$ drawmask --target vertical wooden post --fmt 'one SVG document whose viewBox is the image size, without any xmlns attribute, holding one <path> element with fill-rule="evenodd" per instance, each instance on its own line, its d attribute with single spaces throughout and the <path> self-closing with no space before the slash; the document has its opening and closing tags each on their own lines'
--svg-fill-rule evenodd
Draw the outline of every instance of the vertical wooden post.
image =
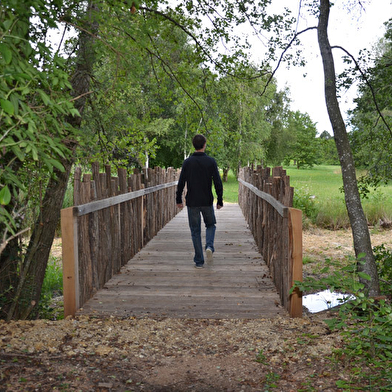
<svg viewBox="0 0 392 392">
<path fill-rule="evenodd" d="M 303 264 L 302 255 L 302 211 L 294 208 L 290 208 L 290 225 L 291 239 L 290 241 L 292 249 L 291 248 L 292 253 L 291 260 L 292 264 L 291 273 L 292 277 L 291 288 L 295 281 L 302 281 L 302 268 Z M 296 288 L 293 292 L 290 299 L 290 307 L 289 311 L 290 317 L 302 317 L 302 293 Z"/>
<path fill-rule="evenodd" d="M 76 209 L 73 206 L 65 209 L 61 210 L 61 219 L 62 241 L 63 245 L 62 250 L 63 278 L 64 311 L 64 317 L 70 316 L 74 316 L 79 306 L 79 283 L 78 246 L 78 235 Z"/>
<path fill-rule="evenodd" d="M 276 223 L 273 227 L 274 232 L 273 236 L 274 240 L 274 245 L 278 249 L 277 256 L 274 260 L 275 268 L 275 283 L 279 291 L 283 307 L 288 310 L 291 302 L 291 297 L 289 293 L 291 286 L 290 267 L 291 263 L 290 244 L 290 215 L 289 208 L 285 208 L 283 211 L 283 216 L 281 219 L 278 213 L 274 210 L 274 214 L 277 218 Z M 277 233 L 281 233 L 278 235 L 282 238 L 279 240 Z"/>
</svg>

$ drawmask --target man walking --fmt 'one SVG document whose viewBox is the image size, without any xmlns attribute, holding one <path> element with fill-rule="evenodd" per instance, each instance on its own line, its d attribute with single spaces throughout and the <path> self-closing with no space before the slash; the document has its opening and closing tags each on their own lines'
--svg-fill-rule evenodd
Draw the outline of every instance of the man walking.
<svg viewBox="0 0 392 392">
<path fill-rule="evenodd" d="M 176 201 L 178 208 L 183 208 L 182 194 L 186 183 L 187 186 L 186 203 L 188 214 L 188 220 L 195 253 L 194 260 L 196 268 L 203 268 L 204 262 L 203 250 L 201 236 L 201 215 L 203 216 L 203 220 L 206 227 L 206 242 L 205 247 L 207 258 L 207 264 L 211 265 L 213 261 L 214 242 L 216 226 L 216 222 L 213 205 L 212 183 L 213 181 L 217 197 L 217 209 L 223 208 L 223 187 L 215 159 L 206 155 L 205 151 L 206 147 L 206 139 L 203 135 L 198 134 L 191 140 L 196 151 L 188 158 L 183 163 L 181 172 L 177 188 Z"/>
</svg>

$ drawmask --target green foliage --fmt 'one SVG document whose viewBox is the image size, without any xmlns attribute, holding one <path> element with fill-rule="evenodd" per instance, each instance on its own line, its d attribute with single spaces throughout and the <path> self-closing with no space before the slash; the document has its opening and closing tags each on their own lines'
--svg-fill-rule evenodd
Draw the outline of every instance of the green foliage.
<svg viewBox="0 0 392 392">
<path fill-rule="evenodd" d="M 265 377 L 265 381 L 263 387 L 264 388 L 263 391 L 270 391 L 270 390 L 278 387 L 279 386 L 275 383 L 278 381 L 279 381 L 281 376 L 275 372 L 271 371 L 272 372 L 267 373 Z"/>
<path fill-rule="evenodd" d="M 55 13 L 60 11 L 55 1 L 49 13 L 44 3 L 31 2 L 31 7 L 9 0 L 0 3 L 0 74 L 4 77 L 0 77 L 0 127 L 2 131 L 0 138 L 0 203 L 4 206 L 12 203 L 12 210 L 1 207 L 0 222 L 5 225 L 7 231 L 14 235 L 21 226 L 21 213 L 16 212 L 21 208 L 18 203 L 26 205 L 25 196 L 29 194 L 31 201 L 36 195 L 31 194 L 31 180 L 23 174 L 32 168 L 45 174 L 47 179 L 54 169 L 63 170 L 61 160 L 69 152 L 62 140 L 71 131 L 62 118 L 68 115 L 79 115 L 72 105 L 69 93 L 70 84 L 63 59 L 51 53 L 49 49 L 43 42 L 45 31 L 41 31 L 38 26 L 31 25 L 30 18 L 36 17 L 41 22 L 36 25 L 49 27 L 55 25 Z"/>
<path fill-rule="evenodd" d="M 386 29 L 385 35 L 374 48 L 372 53 L 362 50 L 360 62 L 364 64 L 364 76 L 360 79 L 359 96 L 355 101 L 357 106 L 351 113 L 352 131 L 350 135 L 351 143 L 356 165 L 367 170 L 366 177 L 375 186 L 379 180 L 390 180 L 392 176 L 390 168 L 392 163 L 391 134 L 392 124 L 390 110 L 392 102 L 390 88 L 392 80 L 392 71 L 390 65 L 392 54 L 392 23 L 390 19 L 385 25 Z M 371 67 L 365 68 L 372 56 Z"/>
<path fill-rule="evenodd" d="M 100 36 L 110 37 L 110 45 L 98 45 L 95 49 L 98 60 L 94 76 L 94 93 L 91 97 L 91 104 L 84 113 L 81 162 L 85 163 L 93 157 L 105 163 L 112 162 L 117 166 L 130 167 L 152 165 L 179 167 L 184 159 L 192 152 L 191 141 L 193 135 L 199 132 L 206 134 L 208 141 L 208 152 L 216 158 L 220 167 L 236 171 L 239 165 L 265 159 L 267 140 L 271 133 L 270 109 L 272 96 L 276 89 L 275 81 L 267 79 L 257 66 L 250 64 L 243 47 L 234 34 L 229 34 L 233 23 L 239 25 L 252 19 L 255 26 L 287 28 L 290 23 L 281 15 L 260 19 L 260 12 L 264 13 L 269 1 L 262 1 L 255 5 L 241 5 L 218 2 L 220 11 L 219 17 L 209 5 L 189 2 L 179 4 L 173 9 L 156 12 L 156 4 L 140 8 L 144 11 L 133 13 L 129 24 L 129 10 L 118 6 L 114 3 L 104 7 L 100 24 Z M 222 39 L 222 35 L 232 50 L 230 55 L 214 50 Z M 220 22 L 207 28 L 201 21 L 207 13 L 213 19 L 218 17 Z M 275 106 L 276 117 L 283 117 L 278 102 Z M 278 41 L 274 33 L 274 45 Z M 107 14 L 112 14 L 113 18 L 107 18 Z"/>
<path fill-rule="evenodd" d="M 236 74 L 249 76 L 246 70 L 238 70 L 238 66 L 247 62 L 246 54 L 251 50 L 248 40 L 242 40 L 236 32 L 245 24 L 249 24 L 258 32 L 263 31 L 268 37 L 269 43 L 261 69 L 257 68 L 253 74 L 260 76 L 268 70 L 268 64 L 279 56 L 279 49 L 285 46 L 292 37 L 282 37 L 295 22 L 295 18 L 291 17 L 290 11 L 286 9 L 277 16 L 266 12 L 271 0 L 261 0 L 256 3 L 250 0 L 246 0 L 239 2 L 212 0 L 207 3 L 190 1 L 179 2 L 175 9 L 177 14 L 190 16 L 194 21 L 195 32 L 196 36 L 192 37 L 196 43 L 195 48 L 202 55 L 205 62 L 211 64 L 221 74 Z M 298 62 L 297 55 L 287 55 L 287 60 L 292 63 Z M 226 51 L 218 50 L 223 43 Z"/>
<path fill-rule="evenodd" d="M 266 155 L 265 144 L 271 133 L 271 128 L 268 118 L 268 108 L 271 99 L 277 87 L 272 83 L 268 88 L 262 97 L 259 93 L 265 81 L 262 79 L 250 81 L 237 80 L 230 77 L 220 78 L 217 88 L 217 105 L 218 119 L 220 126 L 216 128 L 219 133 L 214 137 L 220 139 L 220 149 L 216 157 L 219 166 L 225 169 L 231 168 L 236 174 L 240 166 L 244 166 L 250 162 L 258 162 L 264 159 Z"/>
<path fill-rule="evenodd" d="M 66 208 L 70 207 L 74 205 L 73 195 L 74 191 L 73 183 L 73 179 L 71 178 L 68 184 L 66 192 L 64 197 L 63 206 L 62 208 Z"/>
<path fill-rule="evenodd" d="M 0 204 L 3 205 L 7 205 L 10 203 L 11 199 L 11 193 L 7 185 L 0 190 Z"/>
<path fill-rule="evenodd" d="M 62 270 L 61 263 L 59 259 L 55 257 L 51 257 L 48 263 L 42 288 L 41 295 L 38 312 L 40 318 L 49 319 L 61 319 L 63 316 L 63 309 L 61 305 L 56 307 L 53 304 L 55 298 L 61 296 L 63 292 L 63 275 Z"/>
<path fill-rule="evenodd" d="M 353 375 L 352 383 L 364 385 L 368 384 L 380 391 L 391 381 L 392 375 L 392 308 L 389 300 L 368 297 L 364 291 L 365 285 L 359 282 L 359 278 L 370 279 L 368 275 L 358 271 L 358 262 L 354 260 L 347 265 L 343 266 L 338 262 L 327 259 L 324 268 L 320 271 L 321 277 L 317 279 L 309 277 L 302 282 L 295 282 L 295 286 L 304 291 L 319 291 L 327 289 L 347 294 L 347 300 L 351 294 L 355 297 L 345 302 L 342 298 L 342 303 L 335 312 L 335 317 L 325 321 L 331 329 L 340 330 L 344 340 L 344 347 L 336 351 L 335 355 L 339 358 L 343 355 L 347 357 L 347 366 L 362 368 L 360 373 Z M 350 382 L 339 380 L 340 387 L 350 388 Z M 373 377 L 374 372 L 378 373 L 380 377 Z"/>
<path fill-rule="evenodd" d="M 302 210 L 303 214 L 303 221 L 305 217 L 309 219 L 314 223 L 318 213 L 318 209 L 314 199 L 314 195 L 312 195 L 307 187 L 302 188 L 294 188 L 293 207 Z"/>
<path fill-rule="evenodd" d="M 267 111 L 267 120 L 271 125 L 271 130 L 270 135 L 266 142 L 265 141 L 266 155 L 265 159 L 268 166 L 280 166 L 289 152 L 293 141 L 293 137 L 288 128 L 287 123 L 291 112 L 289 108 L 290 99 L 289 98 L 289 91 L 286 89 L 282 91 L 276 91 L 274 95 L 271 97 Z"/>
<path fill-rule="evenodd" d="M 260 350 L 256 356 L 256 362 L 266 365 L 267 363 L 267 359 L 263 352 L 263 350 Z"/>
<path fill-rule="evenodd" d="M 191 150 L 190 140 L 195 133 L 200 132 L 200 125 L 210 128 L 214 124 L 207 124 L 208 116 L 210 86 L 215 77 L 207 68 L 203 69 L 200 65 L 201 60 L 182 29 L 177 28 L 160 14 L 155 14 L 152 10 L 149 19 L 138 13 L 132 17 L 132 24 L 128 23 L 129 11 L 115 9 L 116 18 L 102 20 L 101 26 L 102 34 L 111 36 L 111 47 L 100 46 L 98 52 L 99 64 L 94 73 L 95 94 L 84 115 L 85 120 L 82 125 L 84 135 L 82 161 L 98 160 L 130 169 L 145 166 L 179 167 Z M 184 19 L 182 23 L 187 24 L 192 22 Z M 116 31 L 116 35 L 112 36 L 112 31 Z M 124 54 L 119 58 L 118 53 Z"/>
<path fill-rule="evenodd" d="M 336 145 L 334 138 L 330 137 L 326 138 L 326 137 L 322 138 L 320 134 L 320 138 L 317 139 L 318 142 L 317 161 L 318 164 L 331 165 L 339 165 L 339 160 L 337 152 Z"/>
<path fill-rule="evenodd" d="M 382 293 L 392 298 L 392 251 L 386 248 L 384 244 L 377 246 L 373 247 L 373 251 L 374 253 L 377 266 L 378 273 L 380 281 L 380 289 Z"/>
<path fill-rule="evenodd" d="M 331 292 L 336 291 L 349 295 L 356 293 L 363 289 L 363 285 L 359 282 L 358 277 L 361 273 L 357 271 L 357 265 L 355 261 L 342 266 L 341 262 L 327 258 L 324 263 L 323 267 L 319 273 L 322 277 L 318 278 L 308 277 L 302 282 L 296 282 L 297 287 L 302 291 L 306 292 L 321 291 L 329 289 Z"/>
<path fill-rule="evenodd" d="M 289 132 L 292 136 L 292 140 L 289 151 L 285 157 L 285 163 L 294 160 L 297 168 L 313 167 L 317 160 L 317 141 L 316 136 L 317 132 L 316 125 L 311 120 L 309 114 L 303 114 L 298 111 L 290 114 L 288 125 Z"/>
<path fill-rule="evenodd" d="M 381 187 L 381 186 L 370 193 L 367 199 L 362 202 L 367 220 L 376 226 L 380 221 L 389 221 L 392 215 L 390 195 L 388 193 L 389 189 L 385 186 Z"/>
</svg>

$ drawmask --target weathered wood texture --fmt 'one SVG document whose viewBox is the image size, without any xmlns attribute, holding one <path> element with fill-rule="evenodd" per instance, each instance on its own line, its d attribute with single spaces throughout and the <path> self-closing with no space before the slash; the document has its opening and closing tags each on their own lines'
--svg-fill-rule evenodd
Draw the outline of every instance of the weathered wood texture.
<svg viewBox="0 0 392 392">
<path fill-rule="evenodd" d="M 287 309 L 292 317 L 302 317 L 302 294 L 297 290 L 291 295 L 290 292 L 295 280 L 302 281 L 302 218 L 301 211 L 292 208 L 294 190 L 290 185 L 289 177 L 281 167 L 272 168 L 272 176 L 270 168 L 260 168 L 246 167 L 240 169 L 239 180 L 239 203 L 262 256 L 269 268 L 273 280 L 279 292 L 282 305 Z"/>
<path fill-rule="evenodd" d="M 160 229 L 176 215 L 175 195 L 178 172 L 170 168 L 166 170 L 157 168 L 142 174 L 137 171 L 128 178 L 125 169 L 118 169 L 118 177 L 112 176 L 110 166 L 106 165 L 104 173 L 100 172 L 98 163 L 93 163 L 92 174 L 82 174 L 80 168 L 76 168 L 74 179 L 74 206 L 62 211 L 62 236 L 68 240 L 63 248 L 64 288 L 64 299 L 65 315 L 72 314 L 90 298 L 140 250 L 155 236 Z"/>
<path fill-rule="evenodd" d="M 138 317 L 213 318 L 262 318 L 288 314 L 280 305 L 279 296 L 273 283 L 268 269 L 259 252 L 251 233 L 247 227 L 243 214 L 237 204 L 225 204 L 224 208 L 216 211 L 217 225 L 213 266 L 195 270 L 193 260 L 193 248 L 185 209 L 166 225 L 150 242 L 121 269 L 120 273 L 106 283 L 103 290 L 98 291 L 83 307 L 78 313 L 99 316 Z"/>
</svg>

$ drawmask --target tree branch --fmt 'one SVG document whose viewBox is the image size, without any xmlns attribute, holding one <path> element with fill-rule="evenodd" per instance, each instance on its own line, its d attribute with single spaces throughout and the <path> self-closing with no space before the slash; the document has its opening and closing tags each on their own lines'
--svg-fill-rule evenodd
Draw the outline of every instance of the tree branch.
<svg viewBox="0 0 392 392">
<path fill-rule="evenodd" d="M 65 20 L 62 18 L 60 18 L 59 21 L 66 24 L 71 26 L 78 30 L 82 31 L 94 38 L 102 42 L 108 47 L 115 53 L 120 56 L 122 54 L 118 51 L 110 44 L 105 40 L 100 37 L 96 34 L 93 33 L 87 29 L 84 28 L 67 20 Z"/>
<path fill-rule="evenodd" d="M 298 37 L 300 35 L 308 31 L 317 29 L 317 27 L 310 27 L 303 30 L 301 31 L 296 33 L 281 54 L 278 63 L 275 68 L 271 73 L 269 78 L 266 83 L 263 90 L 260 95 L 263 95 L 266 91 L 267 88 L 271 82 L 280 66 L 286 53 L 290 48 Z"/>
<path fill-rule="evenodd" d="M 5 239 L 4 238 L 2 242 L 0 245 L 0 256 L 4 250 L 9 242 L 23 234 L 31 229 L 30 227 L 24 229 L 12 236 Z"/>
<path fill-rule="evenodd" d="M 170 16 L 158 10 L 156 10 L 146 7 L 139 7 L 140 10 L 143 10 L 148 12 L 153 13 L 163 18 L 168 20 L 190 37 L 205 56 L 216 68 L 220 70 L 225 74 L 232 77 L 239 78 L 235 74 L 228 72 L 223 68 L 221 64 L 212 57 L 207 50 L 205 50 L 202 44 L 193 33 L 180 23 Z M 258 76 L 253 79 L 261 77 Z M 210 22 L 213 23 L 213 21 Z"/>
<path fill-rule="evenodd" d="M 343 51 L 347 56 L 349 56 L 354 63 L 356 67 L 356 69 L 360 72 L 361 76 L 370 90 L 372 95 L 374 105 L 379 116 L 392 137 L 392 131 L 385 119 L 379 107 L 373 87 L 365 74 L 360 67 L 359 63 L 357 61 L 347 50 L 340 46 L 334 46 L 330 48 L 333 49 L 339 49 Z"/>
<path fill-rule="evenodd" d="M 155 13 L 157 15 L 162 17 L 163 18 L 168 20 L 184 32 L 194 41 L 197 47 L 201 49 L 201 50 L 208 59 L 210 61 L 216 66 L 221 69 L 220 64 L 215 61 L 203 47 L 203 45 L 202 45 L 194 34 L 177 21 L 168 15 L 160 11 L 156 10 L 146 7 L 139 7 L 140 10 L 143 10 L 151 13 Z"/>
</svg>

